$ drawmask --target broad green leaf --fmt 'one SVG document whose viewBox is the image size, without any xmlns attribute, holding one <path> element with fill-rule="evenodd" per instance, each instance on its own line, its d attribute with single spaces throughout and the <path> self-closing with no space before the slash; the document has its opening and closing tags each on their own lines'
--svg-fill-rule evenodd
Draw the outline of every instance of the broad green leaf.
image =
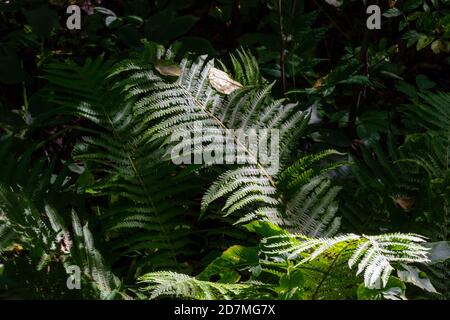
<svg viewBox="0 0 450 320">
<path fill-rule="evenodd" d="M 419 74 L 416 78 L 416 84 L 420 90 L 427 90 L 431 89 L 436 86 L 436 83 L 432 81 L 426 76 L 422 74 Z"/>
<path fill-rule="evenodd" d="M 187 33 L 194 25 L 198 21 L 197 17 L 189 15 L 182 16 L 178 16 L 176 12 L 167 9 L 162 11 L 155 14 L 146 20 L 145 25 L 145 35 L 147 39 L 155 41 L 163 44 L 167 44 L 168 42 L 181 36 Z"/>
<path fill-rule="evenodd" d="M 422 4 L 423 0 L 407 0 L 403 6 L 404 11 L 408 12 L 412 11 L 416 9 Z"/>
<path fill-rule="evenodd" d="M 199 37 L 194 37 L 188 36 L 190 37 L 184 37 L 179 39 L 178 41 L 180 44 L 180 50 L 179 54 L 182 55 L 191 52 L 198 54 L 207 54 L 211 56 L 213 56 L 217 53 L 210 41 L 206 39 Z"/>
<path fill-rule="evenodd" d="M 27 125 L 20 115 L 14 112 L 10 111 L 6 111 L 0 110 L 0 127 L 4 127 L 2 126 L 8 127 L 14 129 L 18 129 L 23 127 Z"/>
<path fill-rule="evenodd" d="M 383 12 L 383 16 L 387 18 L 391 18 L 396 17 L 401 15 L 403 13 L 397 8 L 389 8 L 384 14 Z"/>
<path fill-rule="evenodd" d="M 280 278 L 279 284 L 282 289 L 290 289 L 298 287 L 301 287 L 304 281 L 303 273 L 299 270 L 294 270 L 289 273 L 284 275 Z"/>
<path fill-rule="evenodd" d="M 417 268 L 413 266 L 402 264 L 402 266 L 404 270 L 398 270 L 397 272 L 398 276 L 402 281 L 414 284 L 416 286 L 422 289 L 432 293 L 437 293 L 436 289 L 435 289 L 431 283 L 429 278 L 425 275 Z"/>
<path fill-rule="evenodd" d="M 112 10 L 102 7 L 95 7 L 95 11 L 99 12 L 100 13 L 108 16 L 112 16 L 116 17 L 116 15 Z"/>
<path fill-rule="evenodd" d="M 288 273 L 287 273 L 280 278 L 278 291 L 280 295 L 279 299 L 290 300 L 294 300 L 301 299 L 301 294 L 303 290 L 304 282 L 304 278 L 303 273 L 299 270 L 294 270 Z"/>
<path fill-rule="evenodd" d="M 58 20 L 58 16 L 56 12 L 45 6 L 34 10 L 25 11 L 24 13 L 28 23 L 31 27 L 34 33 L 40 37 L 45 38 L 49 37 L 53 29 L 57 26 Z"/>
<path fill-rule="evenodd" d="M 430 256 L 429 259 L 431 260 L 430 264 L 442 263 L 443 262 L 449 259 L 450 259 L 450 242 L 448 241 L 441 241 L 439 242 L 427 243 L 424 245 L 430 248 L 431 248 Z"/>
<path fill-rule="evenodd" d="M 289 234 L 286 231 L 272 223 L 267 221 L 254 221 L 250 223 L 243 226 L 248 230 L 248 231 L 257 233 L 258 234 L 263 237 L 269 237 L 279 235 L 285 235 Z"/>
<path fill-rule="evenodd" d="M 0 54 L 0 83 L 11 84 L 19 83 L 23 81 L 27 78 L 27 74 L 22 68 L 19 61 L 15 55 L 16 54 L 10 55 L 11 54 L 3 55 Z"/>
<path fill-rule="evenodd" d="M 416 49 L 417 50 L 419 51 L 426 47 L 433 42 L 435 38 L 434 37 L 424 36 L 426 35 L 421 35 L 418 40 L 417 42 Z"/>
<path fill-rule="evenodd" d="M 220 282 L 227 283 L 235 283 L 240 280 L 241 277 L 238 271 L 252 266 L 256 266 L 259 262 L 258 255 L 258 247 L 246 247 L 238 245 L 234 245 L 221 254 L 222 255 L 210 263 L 197 277 L 200 280 L 209 280 L 215 276 L 220 276 Z"/>
<path fill-rule="evenodd" d="M 400 81 L 395 84 L 396 89 L 402 92 L 410 97 L 416 97 L 417 95 L 417 91 L 415 87 L 414 86 L 403 81 Z"/>
<path fill-rule="evenodd" d="M 381 300 L 385 299 L 392 300 L 406 300 L 405 292 L 406 288 L 405 284 L 399 279 L 391 276 L 386 286 L 382 289 L 370 289 L 366 287 L 363 282 L 357 289 L 357 294 L 358 300 Z"/>
</svg>

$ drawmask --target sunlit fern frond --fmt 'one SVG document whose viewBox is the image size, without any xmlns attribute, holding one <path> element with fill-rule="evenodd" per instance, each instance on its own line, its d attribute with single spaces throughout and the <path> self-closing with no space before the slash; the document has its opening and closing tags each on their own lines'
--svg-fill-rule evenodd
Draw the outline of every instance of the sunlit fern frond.
<svg viewBox="0 0 450 320">
<path fill-rule="evenodd" d="M 185 59 L 181 64 L 182 73 L 175 82 L 167 82 L 152 71 L 132 69 L 115 74 L 124 79 L 123 91 L 135 105 L 136 115 L 144 119 L 144 122 L 154 124 L 143 132 L 143 136 L 152 140 L 163 139 L 174 141 L 171 157 L 183 150 L 183 156 L 188 163 L 206 148 L 214 149 L 223 148 L 224 141 L 234 143 L 236 155 L 248 160 L 246 163 L 224 172 L 206 193 L 202 203 L 203 211 L 213 201 L 228 195 L 223 210 L 224 215 L 235 214 L 253 208 L 252 212 L 238 221 L 246 221 L 263 216 L 270 217 L 282 222 L 283 214 L 277 212 L 280 201 L 276 193 L 276 184 L 268 166 L 258 161 L 256 154 L 252 153 L 246 139 L 249 130 L 255 129 L 278 130 L 280 145 L 281 152 L 286 151 L 285 146 L 290 145 L 289 141 L 303 131 L 307 122 L 307 113 L 297 109 L 295 104 L 282 105 L 282 101 L 274 101 L 270 95 L 272 85 L 244 87 L 235 91 L 229 95 L 223 96 L 211 86 L 208 76 L 215 63 L 203 56 L 193 63 Z M 228 129 L 240 129 L 243 134 L 227 136 L 224 131 Z M 135 79 L 134 83 L 129 79 Z M 209 165 L 215 163 L 203 163 Z"/>
<path fill-rule="evenodd" d="M 394 268 L 393 264 L 398 263 L 424 263 L 428 262 L 429 249 L 420 244 L 426 241 L 423 237 L 413 234 L 407 234 L 395 233 L 373 236 L 360 236 L 352 234 L 348 234 L 331 238 L 322 238 L 310 239 L 300 235 L 277 236 L 264 239 L 262 245 L 262 252 L 271 258 L 293 260 L 297 260 L 299 265 L 313 261 L 322 255 L 334 255 L 344 249 L 352 254 L 348 259 L 348 268 L 357 267 L 356 275 L 364 274 L 364 282 L 366 287 L 371 288 L 381 288 L 385 286 Z"/>
<path fill-rule="evenodd" d="M 172 296 L 186 299 L 207 300 L 219 300 L 242 299 L 258 296 L 259 289 L 264 289 L 265 285 L 254 282 L 234 284 L 213 282 L 200 280 L 187 275 L 173 272 L 165 272 L 164 271 L 146 274 L 139 278 L 139 283 L 147 285 L 140 290 L 147 292 L 151 292 L 150 299 L 154 299 L 163 296 Z"/>
</svg>

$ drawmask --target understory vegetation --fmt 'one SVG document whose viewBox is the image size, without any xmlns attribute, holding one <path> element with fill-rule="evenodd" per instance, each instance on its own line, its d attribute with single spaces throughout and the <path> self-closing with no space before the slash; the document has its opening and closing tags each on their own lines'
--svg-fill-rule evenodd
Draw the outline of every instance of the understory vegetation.
<svg viewBox="0 0 450 320">
<path fill-rule="evenodd" d="M 365 1 L 237 0 L 197 1 L 64 1 L 20 0 L 0 2 L 0 298 L 39 299 L 268 299 L 297 300 L 346 299 L 374 300 L 389 299 L 446 299 L 450 297 L 449 261 L 450 187 L 450 0 Z M 273 172 L 267 163 L 256 158 L 241 135 L 226 137 L 237 145 L 237 153 L 255 160 L 250 163 L 176 163 L 171 152 L 177 142 L 172 137 L 190 137 L 200 123 L 202 127 L 187 155 L 195 159 L 203 149 L 223 144 L 222 129 L 279 131 L 279 169 Z M 381 31 L 366 29 L 366 6 L 377 3 L 382 9 Z M 81 30 L 67 30 L 65 22 L 68 4 L 79 4 L 82 9 Z M 79 268 L 80 287 L 69 288 L 75 280 L 74 267 Z"/>
</svg>

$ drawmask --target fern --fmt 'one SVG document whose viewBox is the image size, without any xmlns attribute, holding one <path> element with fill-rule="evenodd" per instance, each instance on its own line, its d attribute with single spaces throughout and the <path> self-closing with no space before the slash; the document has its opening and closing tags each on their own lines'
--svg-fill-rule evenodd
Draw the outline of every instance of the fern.
<svg viewBox="0 0 450 320">
<path fill-rule="evenodd" d="M 303 131 L 308 119 L 307 114 L 295 110 L 292 104 L 284 106 L 282 101 L 275 101 L 269 97 L 271 86 L 243 87 L 223 97 L 208 84 L 208 75 L 214 63 L 203 57 L 192 64 L 185 60 L 181 63 L 182 73 L 175 82 L 169 83 L 154 73 L 145 71 L 136 64 L 130 65 L 129 69 L 122 68 L 114 74 L 127 79 L 120 86 L 126 88 L 130 101 L 137 106 L 138 115 L 155 124 L 144 133 L 154 141 L 168 138 L 174 133 L 181 137 L 187 137 L 200 130 L 207 133 L 207 138 L 197 138 L 187 157 L 194 157 L 204 144 L 215 147 L 214 143 L 222 143 L 221 129 L 236 128 L 246 130 L 254 128 L 280 129 L 280 141 L 288 141 Z M 334 234 L 340 225 L 335 216 L 337 209 L 336 197 L 339 190 L 324 174 L 338 165 L 312 170 L 314 164 L 334 152 L 325 152 L 319 155 L 302 158 L 279 176 L 270 174 L 268 168 L 257 161 L 223 172 L 207 190 L 202 201 L 203 213 L 213 201 L 225 197 L 222 213 L 226 216 L 245 213 L 236 221 L 240 223 L 254 220 L 271 221 L 294 232 L 301 232 L 301 237 Z M 373 237 L 360 237 L 352 234 L 335 238 L 318 238 L 306 243 L 306 249 L 316 249 L 311 258 L 316 257 L 336 246 L 353 246 L 356 256 L 350 257 L 350 267 L 360 259 L 358 274 L 364 271 L 365 285 L 370 288 L 382 288 L 386 285 L 393 269 L 391 263 L 408 262 L 427 262 L 426 249 L 415 242 L 424 241 L 419 236 L 396 234 Z M 148 280 L 152 283 L 158 283 L 158 275 L 162 278 L 160 285 L 147 288 L 156 292 L 155 298 L 168 287 L 166 294 L 185 295 L 191 297 L 199 297 L 199 289 L 204 281 L 177 275 L 150 273 Z M 230 138 L 237 144 L 237 152 L 252 157 L 252 153 L 238 135 Z M 170 283 L 176 279 L 187 282 L 195 292 L 184 291 L 178 292 Z M 289 153 L 287 142 L 280 146 L 280 155 Z M 322 281 L 310 297 L 318 297 Z M 204 293 L 209 296 L 209 286 Z M 197 128 L 198 122 L 202 125 L 201 129 Z M 342 266 L 333 262 L 332 266 Z M 291 182 L 289 177 L 297 178 Z M 393 250 L 392 246 L 400 247 Z"/>
<path fill-rule="evenodd" d="M 93 245 L 93 237 L 86 225 L 82 227 L 76 213 L 72 211 L 72 218 L 73 236 L 60 216 L 51 206 L 45 206 L 45 216 L 41 215 L 30 201 L 22 195 L 8 191 L 3 186 L 0 190 L 0 241 L 0 252 L 10 251 L 11 246 L 19 245 L 29 252 L 29 263 L 37 266 L 37 270 L 44 273 L 46 269 L 55 283 L 63 286 L 54 294 L 58 297 L 69 289 L 64 287 L 68 275 L 51 272 L 53 261 L 59 261 L 68 273 L 71 266 L 78 266 L 82 271 L 81 294 L 87 297 L 106 299 L 112 298 L 119 293 L 121 284 L 119 279 L 113 275 L 105 265 L 102 257 Z M 14 260 L 11 264 L 7 264 L 5 269 L 14 268 Z"/>
<path fill-rule="evenodd" d="M 408 155 L 404 162 L 413 163 L 426 172 L 424 185 L 428 199 L 426 207 L 433 217 L 426 223 L 431 227 L 426 227 L 424 231 L 434 240 L 448 240 L 450 230 L 449 209 L 450 187 L 449 189 L 450 173 L 450 95 L 446 93 L 423 93 L 419 97 L 412 106 L 405 107 L 406 122 L 413 130 L 418 132 L 407 136 L 404 148 Z M 448 260 L 429 267 L 433 282 L 440 291 L 448 298 L 450 291 L 448 281 L 450 270 Z"/>
<path fill-rule="evenodd" d="M 202 131 L 206 134 L 194 141 L 195 147 L 185 157 L 190 158 L 194 157 L 202 145 L 207 145 L 210 149 L 222 148 L 224 139 L 221 129 L 237 128 L 243 130 L 260 129 L 280 129 L 280 154 L 282 159 L 289 151 L 290 141 L 303 132 L 308 120 L 307 113 L 297 110 L 294 104 L 283 105 L 283 100 L 275 101 L 269 96 L 272 85 L 266 86 L 255 80 L 256 86 L 248 86 L 234 92 L 227 96 L 222 96 L 209 84 L 208 76 L 214 62 L 203 57 L 192 64 L 185 59 L 181 64 L 182 74 L 174 83 L 168 83 L 156 74 L 145 70 L 136 63 L 121 64 L 112 74 L 126 79 L 116 85 L 125 89 L 131 102 L 136 108 L 136 114 L 147 122 L 155 124 L 143 134 L 152 139 L 167 139 L 172 135 L 183 137 L 190 137 L 192 131 Z M 309 195 L 300 194 L 299 197 L 310 197 L 317 208 L 311 209 L 311 215 L 308 208 L 301 219 L 292 214 L 287 214 L 282 208 L 283 200 L 279 198 L 275 177 L 267 166 L 259 162 L 245 144 L 245 137 L 239 136 L 225 137 L 236 144 L 236 152 L 252 160 L 250 164 L 226 171 L 214 182 L 205 194 L 202 201 L 202 212 L 214 201 L 226 196 L 222 211 L 225 216 L 246 213 L 238 222 L 249 221 L 256 218 L 269 219 L 296 230 L 300 230 L 300 224 L 310 216 L 312 221 L 327 210 L 328 218 L 321 221 L 333 221 L 336 206 L 331 204 L 338 189 L 332 188 L 328 191 L 323 190 L 328 188 L 329 182 L 323 182 L 321 190 L 309 191 Z M 254 65 L 246 63 L 249 56 L 241 52 L 240 57 L 245 65 L 255 74 L 259 72 Z M 307 230 L 319 235 L 323 228 L 310 220 L 311 227 L 307 226 Z M 235 68 L 239 74 L 238 60 L 233 58 Z M 292 200 L 291 208 L 298 206 L 299 201 Z M 317 204 L 322 197 L 326 199 L 321 206 Z M 175 145 L 173 148 L 184 149 L 185 145 Z M 197 123 L 201 123 L 202 128 L 196 129 Z M 256 75 L 251 79 L 260 79 Z"/>
<path fill-rule="evenodd" d="M 213 299 L 218 298 L 215 285 L 220 287 L 225 293 L 221 298 L 228 298 L 226 288 L 234 288 L 241 296 L 253 288 L 252 297 L 278 299 L 356 299 L 356 292 L 361 286 L 382 294 L 387 286 L 398 281 L 392 274 L 393 269 L 402 270 L 404 263 L 428 263 L 429 251 L 423 244 L 425 238 L 411 234 L 388 234 L 377 236 L 361 236 L 350 234 L 329 238 L 309 238 L 302 235 L 293 235 L 268 222 L 253 222 L 246 227 L 268 237 L 261 241 L 260 250 L 256 247 L 232 246 L 195 278 L 168 272 L 147 274 L 141 278 L 151 285 L 141 288 L 145 292 L 149 291 L 154 299 L 161 295 L 182 297 L 196 299 Z M 219 282 L 210 282 L 213 277 L 220 277 Z M 348 269 L 357 267 L 356 273 L 352 274 Z M 249 282 L 240 282 L 240 278 L 250 278 Z M 258 283 L 251 288 L 245 287 L 249 283 Z M 176 282 L 186 282 L 182 285 L 177 287 Z"/>
<path fill-rule="evenodd" d="M 167 161 L 163 161 L 164 149 L 158 144 L 153 143 L 146 133 L 151 128 L 138 113 L 139 107 L 123 101 L 120 90 L 107 90 L 99 87 L 97 94 L 102 99 L 81 99 L 77 105 L 62 105 L 68 112 L 94 122 L 99 127 L 98 134 L 84 137 L 82 142 L 75 147 L 73 154 L 75 161 L 83 161 L 88 171 L 96 174 L 97 181 L 89 187 L 97 196 L 117 194 L 117 203 L 106 209 L 102 216 L 105 234 L 116 240 L 113 248 L 127 254 L 140 252 L 141 258 L 139 268 L 179 267 L 177 252 L 189 253 L 190 238 L 192 228 L 187 221 L 189 211 L 188 206 L 189 199 L 183 200 L 183 196 L 195 191 L 195 182 L 188 176 L 180 176 L 181 170 L 169 165 Z M 58 72 L 61 68 L 52 71 L 53 77 L 48 80 L 66 78 L 66 72 Z M 109 83 L 104 77 L 103 84 Z M 150 254 L 152 259 L 146 259 Z M 177 199 L 176 203 L 170 199 Z M 52 85 L 58 86 L 59 82 Z M 84 67 L 77 72 L 83 71 Z"/>
<path fill-rule="evenodd" d="M 450 102 L 449 95 L 444 93 L 422 93 L 413 103 L 402 108 L 405 118 L 405 125 L 409 131 L 403 144 L 398 147 L 394 136 L 388 136 L 385 152 L 381 143 L 377 143 L 371 148 L 362 148 L 362 161 L 355 161 L 352 172 L 356 181 L 349 178 L 344 186 L 344 202 L 341 207 L 345 229 L 352 231 L 378 232 L 405 231 L 421 232 L 433 241 L 447 240 L 450 228 L 448 216 L 448 200 L 450 195 L 448 187 L 450 143 L 448 106 Z M 442 269 L 430 272 L 440 275 L 440 280 L 434 279 L 434 283 L 442 293 L 448 292 L 447 278 L 448 264 L 444 262 L 438 266 L 432 268 Z"/>
<path fill-rule="evenodd" d="M 139 283 L 150 284 L 142 288 L 142 291 L 151 291 L 150 299 L 154 299 L 162 295 L 201 300 L 218 300 L 243 299 L 258 296 L 258 291 L 259 287 L 264 288 L 264 285 L 255 282 L 249 283 L 232 284 L 204 281 L 182 274 L 171 272 L 153 272 L 145 275 L 139 278 Z"/>
<path fill-rule="evenodd" d="M 300 264 L 311 261 L 330 250 L 334 251 L 345 246 L 347 250 L 354 251 L 347 263 L 350 268 L 358 264 L 357 275 L 364 272 L 364 282 L 366 287 L 371 288 L 378 288 L 386 286 L 388 280 L 393 268 L 392 263 L 424 263 L 428 262 L 428 249 L 419 243 L 425 242 L 424 238 L 417 235 L 396 233 L 398 234 L 388 234 L 376 236 L 359 236 L 350 234 L 329 238 L 305 239 L 304 236 L 280 236 L 267 238 L 262 241 L 263 248 L 262 252 L 266 254 L 270 257 L 282 257 L 292 260 L 303 258 L 300 262 Z M 293 245 L 292 239 L 300 240 Z M 301 256 L 304 253 L 308 253 L 306 257 Z"/>
<path fill-rule="evenodd" d="M 174 296 L 198 299 L 273 298 L 284 299 L 307 299 L 356 298 L 361 282 L 367 290 L 385 290 L 393 280 L 392 271 L 404 263 L 428 263 L 428 251 L 422 244 L 425 238 L 412 234 L 393 233 L 376 236 L 358 236 L 353 233 L 335 236 L 340 227 L 338 195 L 341 189 L 352 189 L 336 185 L 333 171 L 345 163 L 328 163 L 329 158 L 339 155 L 331 149 L 317 154 L 297 154 L 292 148 L 308 129 L 309 115 L 304 106 L 274 99 L 271 93 L 273 84 L 268 84 L 261 76 L 255 59 L 243 50 L 231 58 L 236 87 L 225 95 L 212 78 L 217 72 L 214 61 L 203 56 L 194 61 L 182 60 L 179 78 L 162 74 L 157 61 L 172 58 L 172 52 L 147 45 L 141 55 L 117 64 L 112 68 L 100 58 L 83 66 L 48 65 L 47 78 L 59 113 L 89 122 L 89 128 L 73 150 L 72 156 L 80 175 L 80 183 L 64 179 L 65 171 L 56 179 L 59 187 L 70 181 L 68 188 L 96 201 L 95 206 L 88 200 L 88 210 L 97 212 L 94 221 L 102 231 L 99 240 L 105 240 L 117 259 L 124 259 L 133 266 L 126 270 L 128 279 L 138 279 L 138 290 L 130 288 L 139 299 L 150 291 L 150 298 Z M 121 285 L 93 245 L 92 235 L 85 224 L 83 228 L 76 215 L 71 216 L 74 233 L 69 232 L 63 220 L 50 205 L 44 203 L 47 222 L 42 221 L 27 194 L 15 200 L 17 212 L 32 212 L 25 221 L 17 220 L 8 191 L 2 202 L 1 244 L 8 253 L 16 241 L 29 245 L 34 240 L 40 251 L 38 264 L 42 270 L 55 258 L 68 263 L 76 263 L 83 267 L 83 277 L 93 290 L 85 294 L 106 299 L 120 296 L 130 298 L 121 289 Z M 252 247 L 230 248 L 195 277 L 175 272 L 181 270 L 188 273 L 202 263 L 191 263 L 199 255 L 193 249 L 202 245 L 198 230 L 218 216 L 224 221 L 245 227 L 263 237 L 258 250 L 256 237 L 246 239 Z M 375 190 L 391 197 L 407 186 L 413 193 L 420 189 L 420 182 L 413 184 L 398 178 L 398 171 L 404 170 L 408 149 L 395 150 L 387 159 L 378 147 L 375 161 L 368 150 L 363 154 L 369 170 L 359 170 L 362 183 L 367 171 L 381 172 L 382 179 L 376 180 Z M 273 156 L 280 159 L 279 169 L 259 160 L 246 134 L 254 130 L 273 130 L 279 131 L 279 148 Z M 230 142 L 240 162 L 224 166 L 214 161 L 198 164 L 173 164 L 174 151 L 187 150 L 186 160 L 198 157 L 205 148 L 210 151 L 223 147 L 224 142 Z M 418 177 L 424 170 L 432 180 L 437 176 L 445 181 L 446 170 L 441 169 L 442 161 L 430 161 L 425 156 L 407 163 Z M 80 72 L 89 74 L 97 72 L 91 88 L 82 84 Z M 443 151 L 430 141 L 432 158 Z M 22 192 L 22 182 L 15 184 L 8 181 L 11 190 Z M 54 180 L 40 177 L 36 180 L 50 181 L 42 190 L 48 191 Z M 62 239 L 64 252 L 60 253 L 54 239 Z M 193 143 L 175 139 L 194 135 Z M 225 129 L 240 129 L 232 134 L 223 136 Z M 445 195 L 446 189 L 439 184 L 439 196 Z M 51 199 L 57 190 L 52 189 L 45 198 Z M 349 273 L 348 268 L 357 267 L 356 274 Z M 24 156 L 23 167 L 31 166 Z M 47 230 L 39 236 L 40 228 Z M 219 282 L 212 281 L 218 275 Z"/>
</svg>

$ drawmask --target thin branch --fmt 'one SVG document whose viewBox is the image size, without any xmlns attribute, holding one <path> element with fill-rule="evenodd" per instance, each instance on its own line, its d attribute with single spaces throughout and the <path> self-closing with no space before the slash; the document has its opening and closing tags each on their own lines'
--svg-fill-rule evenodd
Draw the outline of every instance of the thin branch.
<svg viewBox="0 0 450 320">
<path fill-rule="evenodd" d="M 281 45 L 280 54 L 280 64 L 282 83 L 283 92 L 286 92 L 286 81 L 285 60 L 285 40 L 283 23 L 282 8 L 282 0 L 278 0 L 279 25 L 280 31 L 280 47 Z"/>
</svg>

